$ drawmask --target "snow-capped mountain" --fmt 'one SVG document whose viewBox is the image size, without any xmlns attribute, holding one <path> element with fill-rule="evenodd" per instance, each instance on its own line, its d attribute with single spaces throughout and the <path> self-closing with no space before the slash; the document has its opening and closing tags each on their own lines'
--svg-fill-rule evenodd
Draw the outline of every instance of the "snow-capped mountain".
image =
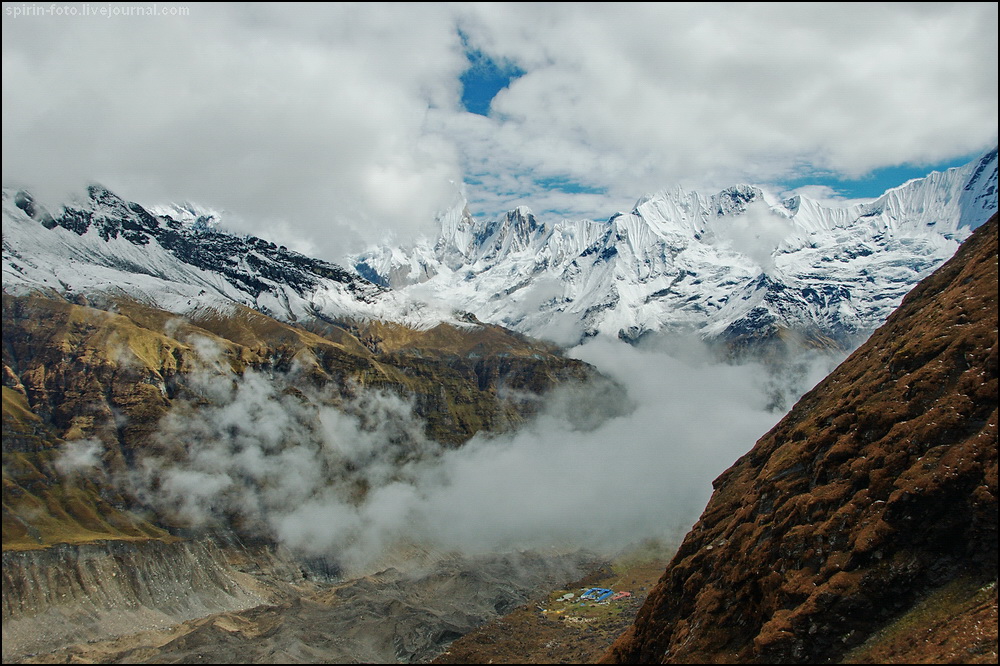
<svg viewBox="0 0 1000 666">
<path fill-rule="evenodd" d="M 907 182 L 868 203 L 833 208 L 801 196 L 779 201 L 756 187 L 737 185 L 709 197 L 677 189 L 644 196 L 628 213 L 617 213 L 605 222 L 582 220 L 543 224 L 524 206 L 494 220 L 475 220 L 462 203 L 441 217 L 441 237 L 406 248 L 382 247 L 353 259 L 356 273 L 254 237 L 233 235 L 217 228 L 223 213 L 190 204 L 144 207 L 93 184 L 79 200 L 49 212 L 24 191 L 3 190 L 3 286 L 11 294 L 45 287 L 65 295 L 124 295 L 184 316 L 208 309 L 229 312 L 237 303 L 289 322 L 351 318 L 389 320 L 424 329 L 442 321 L 461 323 L 452 313 L 472 312 L 481 320 L 567 345 L 598 334 L 634 340 L 649 332 L 696 332 L 703 337 L 735 341 L 768 339 L 789 331 L 823 344 L 843 343 L 878 326 L 914 284 L 952 255 L 961 241 L 997 209 L 997 150 L 968 165 Z"/>
<path fill-rule="evenodd" d="M 259 238 L 235 235 L 216 229 L 219 213 L 188 204 L 148 209 L 125 200 L 99 185 L 90 185 L 85 196 L 50 213 L 27 192 L 5 189 L 2 196 L 3 218 L 3 292 L 20 293 L 40 289 L 53 290 L 65 296 L 126 296 L 183 316 L 210 309 L 226 314 L 240 304 L 286 322 L 324 319 L 389 320 L 424 329 L 442 321 L 456 322 L 450 311 L 437 310 L 384 287 L 375 285 L 342 267 L 305 256 Z"/>
<path fill-rule="evenodd" d="M 351 260 L 358 272 L 374 282 L 475 313 L 481 320 L 504 325 L 530 335 L 570 345 L 592 335 L 609 335 L 634 340 L 649 332 L 697 331 L 702 337 L 739 342 L 795 332 L 820 344 L 842 344 L 877 327 L 899 303 L 908 290 L 953 254 L 961 241 L 997 210 L 997 150 L 993 150 L 967 165 L 912 180 L 867 203 L 835 207 L 799 196 L 780 201 L 755 187 L 740 184 L 708 197 L 678 189 L 643 196 L 628 213 L 617 213 L 605 222 L 567 220 L 551 225 L 542 224 L 523 206 L 496 220 L 478 221 L 461 205 L 442 216 L 440 239 L 406 248 L 381 247 Z"/>
</svg>

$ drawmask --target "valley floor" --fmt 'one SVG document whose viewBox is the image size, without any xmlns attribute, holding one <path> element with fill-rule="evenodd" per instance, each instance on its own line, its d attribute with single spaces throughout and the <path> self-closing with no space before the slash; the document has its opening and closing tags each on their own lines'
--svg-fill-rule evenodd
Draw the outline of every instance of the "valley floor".
<svg viewBox="0 0 1000 666">
<path fill-rule="evenodd" d="M 596 663 L 613 643 L 632 623 L 648 592 L 663 573 L 667 562 L 663 555 L 647 553 L 646 557 L 625 559 L 601 567 L 579 580 L 564 587 L 551 591 L 501 618 L 476 629 L 452 643 L 446 651 L 430 663 L 437 664 L 575 664 Z M 577 599 L 582 591 L 594 587 L 630 592 L 631 596 L 617 601 L 599 604 L 581 602 Z M 560 599 L 568 593 L 574 594 L 574 599 L 565 601 Z"/>
<path fill-rule="evenodd" d="M 253 577 L 274 588 L 270 599 L 252 607 L 204 615 L 178 623 L 143 626 L 137 623 L 131 632 L 118 623 L 111 632 L 104 624 L 91 622 L 80 613 L 99 614 L 101 609 L 62 604 L 57 597 L 33 615 L 13 622 L 5 615 L 5 663 L 274 663 L 425 663 L 442 653 L 453 640 L 518 608 L 555 607 L 543 599 L 547 590 L 585 585 L 630 585 L 637 591 L 651 588 L 655 578 L 633 576 L 630 570 L 612 566 L 590 551 L 543 555 L 529 552 L 472 556 L 432 554 L 423 558 L 408 557 L 375 573 L 355 578 L 274 585 L 273 572 L 258 571 Z M 578 612 L 581 638 L 573 638 L 573 631 L 561 640 L 594 648 L 583 653 L 569 647 L 563 651 L 581 659 L 600 652 L 634 616 L 640 599 L 630 599 L 626 602 Z M 11 631 L 15 625 L 34 621 L 36 629 L 61 617 L 82 619 L 82 623 L 58 649 L 34 651 L 18 649 Z M 139 614 L 152 610 L 123 597 L 113 604 L 127 613 L 126 605 Z M 649 573 L 663 571 L 663 560 L 648 566 Z M 88 596 L 101 597 L 95 587 Z M 163 590 L 171 598 L 176 590 Z"/>
</svg>

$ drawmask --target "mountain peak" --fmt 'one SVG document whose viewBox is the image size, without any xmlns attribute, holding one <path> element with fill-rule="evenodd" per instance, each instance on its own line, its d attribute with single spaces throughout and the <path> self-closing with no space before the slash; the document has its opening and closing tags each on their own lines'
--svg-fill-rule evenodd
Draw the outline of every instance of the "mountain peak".
<svg viewBox="0 0 1000 666">
<path fill-rule="evenodd" d="M 763 191 L 756 187 L 745 184 L 740 184 L 722 190 L 712 198 L 716 215 L 720 216 L 727 215 L 739 215 L 745 213 L 748 205 L 752 202 L 765 199 Z"/>
<path fill-rule="evenodd" d="M 526 206 L 519 206 L 505 214 L 505 223 L 513 232 L 517 234 L 519 240 L 525 244 L 529 243 L 532 236 L 537 233 L 544 231 L 545 226 L 537 220 L 530 208 Z"/>
<path fill-rule="evenodd" d="M 215 226 L 219 214 L 189 204 L 154 208 L 157 214 L 136 203 L 129 202 L 101 185 L 89 185 L 86 199 L 64 205 L 53 214 L 39 207 L 29 192 L 4 192 L 4 241 L 3 266 L 5 291 L 57 290 L 68 294 L 127 295 L 181 315 L 200 308 L 224 311 L 241 305 L 285 321 L 356 319 L 389 319 L 423 329 L 453 319 L 449 310 L 433 308 L 372 283 L 340 266 L 308 257 L 253 236 L 231 234 Z"/>
<path fill-rule="evenodd" d="M 696 330 L 706 338 L 724 338 L 738 329 L 741 339 L 756 325 L 778 335 L 788 331 L 806 332 L 814 339 L 846 346 L 878 326 L 914 284 L 951 256 L 962 240 L 996 208 L 996 151 L 966 166 L 912 181 L 867 204 L 831 206 L 803 197 L 772 203 L 762 188 L 740 183 L 708 197 L 676 187 L 640 197 L 630 213 L 617 213 L 605 223 L 566 220 L 546 227 L 522 206 L 494 220 L 465 222 L 447 230 L 433 250 L 419 247 L 386 249 L 360 256 L 354 266 L 403 289 L 419 281 L 421 293 L 433 293 L 486 321 L 510 326 L 528 335 L 574 344 L 594 333 L 632 339 L 646 333 Z M 764 269 L 773 284 L 766 290 L 753 283 Z M 555 284 L 561 285 L 557 298 L 550 297 Z M 406 274 L 398 283 L 388 277 Z"/>
</svg>

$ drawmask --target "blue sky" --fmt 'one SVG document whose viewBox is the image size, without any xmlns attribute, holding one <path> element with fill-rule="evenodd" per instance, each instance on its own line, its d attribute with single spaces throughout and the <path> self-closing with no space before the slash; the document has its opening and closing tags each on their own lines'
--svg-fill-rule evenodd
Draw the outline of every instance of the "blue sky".
<svg viewBox="0 0 1000 666">
<path fill-rule="evenodd" d="M 829 187 L 837 191 L 846 199 L 876 198 L 889 189 L 899 186 L 912 179 L 923 177 L 933 171 L 944 171 L 950 168 L 963 166 L 981 157 L 983 152 L 977 151 L 954 158 L 926 165 L 911 165 L 903 164 L 875 169 L 861 178 L 846 179 L 834 174 L 808 176 L 784 181 L 780 184 L 789 190 L 811 185 L 821 185 Z"/>
<path fill-rule="evenodd" d="M 509 85 L 511 81 L 522 76 L 525 72 L 512 63 L 495 61 L 480 50 L 469 47 L 467 37 L 459 31 L 469 66 L 460 76 L 462 87 L 461 104 L 467 112 L 488 117 L 492 100 L 498 93 Z"/>
<path fill-rule="evenodd" d="M 677 187 L 708 194 L 741 182 L 787 190 L 817 185 L 834 198 L 872 197 L 911 178 L 966 162 L 997 145 L 997 3 L 373 3 L 351 4 L 193 3 L 183 15 L 103 18 L 3 15 L 3 184 L 31 189 L 45 200 L 63 200 L 95 180 L 142 204 L 189 200 L 225 212 L 228 225 L 334 261 L 382 241 L 405 242 L 437 234 L 436 215 L 466 199 L 472 212 L 488 217 L 525 204 L 541 217 L 606 219 L 648 193 Z"/>
<path fill-rule="evenodd" d="M 924 177 L 932 171 L 941 171 L 962 166 L 980 157 L 982 151 L 975 151 L 949 159 L 927 164 L 902 164 L 878 168 L 858 178 L 846 178 L 836 173 L 818 173 L 787 179 L 775 184 L 788 190 L 814 185 L 826 186 L 832 189 L 845 199 L 876 198 L 889 189 L 896 187 L 912 179 Z M 489 117 L 491 100 L 525 72 L 509 62 L 496 62 L 480 51 L 467 48 L 466 55 L 469 61 L 469 68 L 463 72 L 460 78 L 462 85 L 462 105 L 466 112 Z M 604 188 L 584 185 L 567 177 L 547 177 L 534 179 L 539 188 L 571 194 L 585 194 L 600 195 L 605 194 Z M 554 210 L 550 213 L 558 215 L 561 211 Z M 463 44 L 468 42 L 463 35 Z"/>
</svg>

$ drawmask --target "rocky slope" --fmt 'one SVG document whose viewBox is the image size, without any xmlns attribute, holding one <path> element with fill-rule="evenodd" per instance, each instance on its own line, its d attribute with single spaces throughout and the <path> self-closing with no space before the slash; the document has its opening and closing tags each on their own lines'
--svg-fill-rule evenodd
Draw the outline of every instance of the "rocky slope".
<svg viewBox="0 0 1000 666">
<path fill-rule="evenodd" d="M 606 221 L 569 221 L 546 225 L 523 206 L 495 220 L 476 220 L 460 205 L 442 217 L 440 238 L 407 248 L 382 247 L 354 258 L 354 267 L 368 278 L 426 299 L 434 298 L 475 313 L 480 319 L 507 326 L 530 335 L 572 345 L 589 336 L 602 335 L 635 340 L 650 332 L 695 333 L 742 348 L 795 337 L 812 346 L 850 348 L 856 336 L 868 334 L 883 322 L 909 289 L 953 254 L 959 242 L 997 210 L 997 153 L 994 149 L 967 165 L 907 182 L 871 202 L 835 207 L 799 196 L 781 201 L 758 188 L 740 184 L 709 196 L 681 190 L 666 190 L 642 197 L 630 211 L 617 213 Z"/>
<path fill-rule="evenodd" d="M 527 397 L 564 382 L 597 379 L 591 367 L 496 326 L 472 324 L 459 328 L 445 324 L 423 331 L 391 323 L 316 324 L 312 333 L 245 308 L 235 315 L 184 319 L 131 300 L 115 299 L 102 309 L 40 294 L 21 296 L 3 295 L 4 549 L 106 538 L 163 537 L 166 515 L 151 522 L 127 490 L 135 485 L 129 476 L 151 451 L 176 461 L 185 443 L 163 438 L 164 419 L 178 410 L 192 419 L 220 401 L 235 400 L 231 387 L 257 378 L 263 399 L 247 407 L 246 419 L 267 431 L 266 397 L 288 402 L 286 414 L 297 404 L 306 409 L 299 420 L 283 424 L 308 427 L 325 406 L 352 415 L 359 430 L 384 435 L 394 448 L 384 454 L 413 458 L 438 445 L 458 446 L 479 431 L 503 431 L 525 421 L 539 406 Z M 275 456 L 296 437 L 321 447 L 322 436 L 291 432 L 257 436 L 253 433 L 233 444 L 243 448 L 271 437 Z M 379 412 L 378 396 L 394 395 L 403 401 L 389 411 Z M 201 433 L 202 438 L 220 437 L 219 433 Z"/>
<path fill-rule="evenodd" d="M 769 663 L 864 661 L 996 663 L 997 657 L 997 215 L 968 239 L 953 258 L 909 293 L 887 322 L 834 372 L 800 400 L 790 413 L 714 483 L 714 495 L 629 629 L 603 658 L 606 663 L 756 662 Z"/>
<path fill-rule="evenodd" d="M 242 611 L 238 606 L 162 628 L 149 621 L 147 608 L 131 603 L 119 614 L 126 617 L 129 609 L 138 611 L 130 629 L 108 638 L 90 633 L 87 641 L 66 641 L 61 649 L 35 654 L 14 653 L 22 663 L 288 663 L 421 663 L 436 655 L 453 639 L 525 602 L 540 589 L 564 585 L 595 565 L 593 554 L 582 552 L 557 555 L 529 553 L 488 555 L 473 557 L 426 555 L 357 579 L 316 584 L 310 590 L 299 584 L 297 595 L 272 595 L 268 601 Z M 185 595 L 158 600 L 168 609 L 186 601 L 195 606 L 207 598 L 218 601 L 201 590 L 181 585 L 166 591 Z M 232 586 L 214 592 L 216 597 L 240 592 Z M 57 615 L 62 609 L 50 610 L 48 615 Z M 101 590 L 90 590 L 99 598 Z"/>
<path fill-rule="evenodd" d="M 291 597 L 305 583 L 303 572 L 271 548 L 263 545 L 248 546 L 237 542 L 219 543 L 213 540 L 156 540 L 106 541 L 80 545 L 61 544 L 45 549 L 3 551 L 3 659 L 6 664 L 32 654 L 102 637 L 165 629 L 185 621 L 223 610 L 236 611 Z"/>
</svg>

